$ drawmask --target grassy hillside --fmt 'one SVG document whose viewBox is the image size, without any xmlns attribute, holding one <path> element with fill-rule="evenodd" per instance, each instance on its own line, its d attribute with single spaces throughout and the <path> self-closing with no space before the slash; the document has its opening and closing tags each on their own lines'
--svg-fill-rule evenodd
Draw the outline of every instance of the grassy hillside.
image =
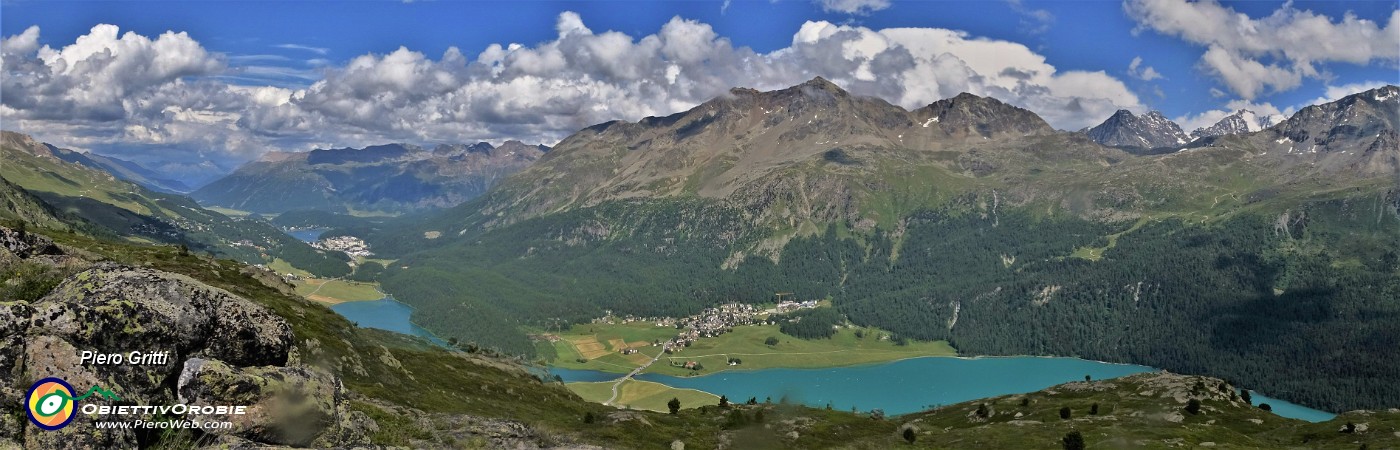
<svg viewBox="0 0 1400 450">
<path fill-rule="evenodd" d="M 152 191 L 104 172 L 60 159 L 48 153 L 50 148 L 18 133 L 5 132 L 0 152 L 6 162 L 0 166 L 0 176 L 46 203 L 59 215 L 79 219 L 102 233 L 125 237 L 138 241 L 182 245 L 193 251 L 210 253 L 254 264 L 265 263 L 279 257 L 323 277 L 349 274 L 348 257 L 338 253 L 318 251 L 260 221 L 241 218 L 236 219 L 205 209 L 186 197 Z"/>
<path fill-rule="evenodd" d="M 65 217 L 46 203 L 0 176 L 0 218 L 52 230 L 68 230 L 72 228 L 76 218 Z"/>
</svg>

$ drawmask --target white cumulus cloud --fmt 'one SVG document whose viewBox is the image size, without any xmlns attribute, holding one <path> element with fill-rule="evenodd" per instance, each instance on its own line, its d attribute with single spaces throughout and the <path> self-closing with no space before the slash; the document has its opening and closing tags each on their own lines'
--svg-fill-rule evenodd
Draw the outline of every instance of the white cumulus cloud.
<svg viewBox="0 0 1400 450">
<path fill-rule="evenodd" d="M 1361 82 L 1339 85 L 1330 85 L 1325 87 L 1323 95 L 1313 100 L 1310 104 L 1317 104 L 1335 101 L 1347 96 L 1382 87 L 1387 85 L 1394 84 L 1393 82 L 1377 81 L 1365 81 Z"/>
<path fill-rule="evenodd" d="M 1212 0 L 1189 2 L 1182 0 L 1125 0 L 1124 9 L 1142 28 L 1178 38 L 1207 48 L 1200 61 L 1202 68 L 1219 79 L 1235 94 L 1245 99 L 1251 99 L 1268 92 L 1288 91 L 1299 86 L 1303 78 L 1324 78 L 1326 73 L 1318 67 L 1330 63 L 1369 64 L 1375 61 L 1397 61 L 1400 57 L 1400 10 L 1393 12 L 1385 24 L 1360 18 L 1349 12 L 1338 20 L 1309 10 L 1300 10 L 1288 2 L 1267 17 L 1253 18 Z"/>
<path fill-rule="evenodd" d="M 550 144 L 584 127 L 609 120 L 634 120 L 686 110 L 738 86 L 767 90 L 785 88 L 822 75 L 858 95 L 875 96 L 911 110 L 964 92 L 993 97 L 1035 111 L 1057 128 L 1076 129 L 1096 123 L 1120 108 L 1144 110 L 1138 98 L 1118 79 L 1102 71 L 1063 71 L 1023 44 L 972 36 L 964 32 L 934 28 L 876 29 L 818 21 L 807 22 L 795 31 L 789 46 L 764 54 L 732 43 L 707 24 L 677 17 L 665 23 L 657 33 L 638 37 L 588 28 L 580 15 L 568 12 L 558 15 L 555 39 L 534 45 L 498 43 L 473 52 L 451 47 L 438 56 L 403 47 L 384 54 L 363 54 L 339 65 L 271 75 L 313 78 L 308 87 L 234 85 L 228 79 L 258 68 L 226 66 L 227 57 L 208 51 L 184 33 L 169 32 L 152 39 L 101 24 L 62 50 L 38 46 L 39 29 L 33 28 L 4 39 L 4 98 L 0 114 L 23 130 L 68 146 L 99 147 L 138 143 L 197 149 L 232 160 L 245 160 L 268 150 L 305 150 L 313 146 L 361 146 L 397 140 L 425 144 L 513 139 Z"/>
<path fill-rule="evenodd" d="M 1130 76 L 1145 81 L 1152 81 L 1158 79 L 1165 78 L 1151 66 L 1142 66 L 1143 60 L 1140 56 L 1136 56 L 1130 63 L 1128 71 Z"/>
</svg>

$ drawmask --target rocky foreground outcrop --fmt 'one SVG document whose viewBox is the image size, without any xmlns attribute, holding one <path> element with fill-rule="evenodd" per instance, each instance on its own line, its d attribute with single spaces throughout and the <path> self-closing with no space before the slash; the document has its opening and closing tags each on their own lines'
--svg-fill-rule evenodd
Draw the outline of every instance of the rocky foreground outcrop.
<svg viewBox="0 0 1400 450">
<path fill-rule="evenodd" d="M 147 420 L 229 421 L 232 428 L 191 432 L 193 442 L 235 447 L 276 446 L 311 447 L 351 446 L 368 442 L 365 431 L 375 426 L 363 413 L 348 411 L 347 392 L 338 377 L 317 368 L 292 364 L 293 333 L 287 322 L 260 305 L 182 275 L 110 263 L 98 263 L 67 277 L 39 300 L 0 302 L 0 448 L 21 445 L 27 448 L 131 448 L 149 446 L 161 439 L 161 430 L 99 429 L 92 422 Z M 131 405 L 246 406 L 246 415 L 211 414 L 114 416 L 78 414 L 70 425 L 52 432 L 28 425 L 22 402 L 31 383 L 43 377 L 59 377 L 72 385 L 79 396 L 95 385 L 114 392 L 120 401 L 93 396 L 78 404 Z M 0 228 L 0 252 L 5 259 L 44 263 L 63 253 L 60 248 L 45 239 Z M 170 356 L 137 364 L 100 364 L 79 359 L 85 350 L 99 354 L 164 353 Z"/>
</svg>

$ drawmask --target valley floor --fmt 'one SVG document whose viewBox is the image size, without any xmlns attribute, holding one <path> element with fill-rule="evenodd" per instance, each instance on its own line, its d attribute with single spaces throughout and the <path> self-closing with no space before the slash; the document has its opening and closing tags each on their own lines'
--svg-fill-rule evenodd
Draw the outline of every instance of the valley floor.
<svg viewBox="0 0 1400 450">
<path fill-rule="evenodd" d="M 306 271 L 292 266 L 283 260 L 277 259 L 267 267 L 280 275 L 292 274 L 297 277 L 289 281 L 295 287 L 298 294 L 310 300 L 328 305 L 332 305 L 346 302 L 378 300 L 384 298 L 385 294 L 380 291 L 378 283 L 363 282 L 325 278 L 318 278 Z"/>
<path fill-rule="evenodd" d="M 595 324 L 577 325 L 567 332 L 550 335 L 554 342 L 541 341 L 538 345 L 548 364 L 559 368 L 625 373 L 643 365 L 660 354 L 660 359 L 646 368 L 644 372 L 676 376 L 706 375 L 731 370 L 752 370 L 778 368 L 823 368 L 859 365 L 930 356 L 956 356 L 957 352 L 946 341 L 924 342 L 910 341 L 904 346 L 888 339 L 889 333 L 873 328 L 843 327 L 830 339 L 802 339 L 781 333 L 777 325 L 755 325 L 735 327 L 732 332 L 710 338 L 702 338 L 672 354 L 662 354 L 662 348 L 651 344 L 657 340 L 665 340 L 677 334 L 674 327 L 635 322 L 624 324 Z M 683 365 L 688 362 L 699 363 L 701 370 L 684 369 Z M 773 346 L 765 345 L 769 337 L 776 337 L 779 343 Z M 626 348 L 637 349 L 636 353 L 625 355 L 620 352 Z M 740 365 L 728 365 L 730 358 L 741 360 Z"/>
<path fill-rule="evenodd" d="M 629 379 L 620 384 L 617 396 L 613 397 L 614 381 L 569 383 L 565 386 L 585 400 L 596 403 L 605 403 L 612 399 L 611 404 L 620 407 L 661 412 L 668 412 L 667 402 L 674 397 L 679 400 L 683 409 L 697 408 L 703 406 L 719 404 L 719 396 L 699 390 L 674 388 L 660 383 Z"/>
</svg>

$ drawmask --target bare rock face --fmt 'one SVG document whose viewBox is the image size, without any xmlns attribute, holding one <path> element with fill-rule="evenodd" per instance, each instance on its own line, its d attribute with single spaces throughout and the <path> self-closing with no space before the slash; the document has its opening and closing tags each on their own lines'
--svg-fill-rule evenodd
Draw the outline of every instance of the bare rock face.
<svg viewBox="0 0 1400 450">
<path fill-rule="evenodd" d="M 1155 110 L 1138 117 L 1128 110 L 1120 110 L 1100 124 L 1085 131 L 1086 135 L 1094 141 L 1107 146 L 1143 149 L 1166 148 L 1179 147 L 1188 143 L 1191 139 L 1177 125 Z"/>
<path fill-rule="evenodd" d="M 22 445 L 27 448 L 133 448 L 152 445 L 160 434 L 126 429 L 97 429 L 92 421 L 185 419 L 196 421 L 231 421 L 235 427 L 201 439 L 224 438 L 256 447 L 267 445 L 330 447 L 368 442 L 364 430 L 374 428 L 372 419 L 347 412 L 346 391 L 336 376 L 310 367 L 287 367 L 294 334 L 286 321 L 261 306 L 185 276 L 144 268 L 102 263 L 68 277 L 44 297 L 31 303 L 19 301 L 0 303 L 0 447 Z M 47 432 L 28 424 L 22 403 L 31 382 L 43 377 L 58 377 L 68 382 L 79 396 L 97 385 L 118 395 L 119 400 L 93 396 L 80 401 L 78 405 L 247 405 L 249 415 L 157 415 L 113 416 L 78 414 L 66 428 Z M 0 229 L 0 242 L 10 254 L 41 258 L 49 247 L 26 240 L 27 250 L 6 229 Z M 120 364 L 104 364 L 80 359 L 83 352 L 131 357 L 131 353 L 166 355 Z"/>
</svg>

